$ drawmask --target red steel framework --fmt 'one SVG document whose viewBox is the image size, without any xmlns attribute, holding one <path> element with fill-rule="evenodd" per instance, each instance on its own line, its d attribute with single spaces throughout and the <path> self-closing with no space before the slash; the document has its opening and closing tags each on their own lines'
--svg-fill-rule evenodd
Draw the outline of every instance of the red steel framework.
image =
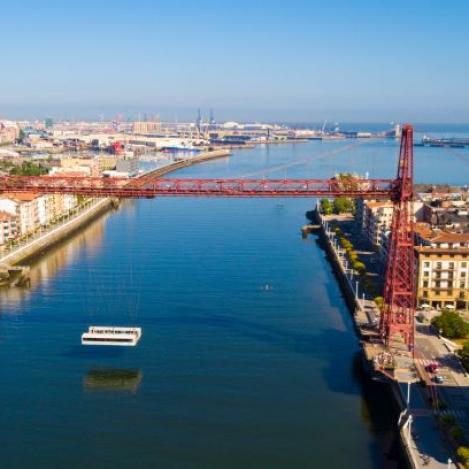
<svg viewBox="0 0 469 469">
<path fill-rule="evenodd" d="M 414 344 L 414 322 L 415 300 L 413 200 L 413 129 L 411 125 L 404 125 L 402 134 L 397 179 L 363 179 L 338 177 L 329 179 L 188 179 L 159 178 L 150 174 L 130 180 L 126 178 L 42 176 L 35 177 L 11 176 L 0 177 L 0 192 L 70 193 L 98 197 L 111 197 L 130 198 L 163 196 L 256 197 L 324 197 L 344 196 L 371 199 L 391 199 L 394 203 L 394 211 L 384 290 L 384 307 L 379 329 L 387 346 L 394 335 L 399 335 L 412 351 Z"/>
<path fill-rule="evenodd" d="M 182 179 L 164 178 L 149 175 L 134 179 L 123 178 L 42 176 L 33 177 L 27 176 L 6 176 L 0 177 L 0 192 L 71 193 L 97 197 L 112 197 L 131 198 L 165 196 L 273 197 L 349 196 L 354 197 L 377 198 L 389 198 L 396 190 L 395 181 L 384 179 L 306 179 L 195 179 L 186 178 Z"/>
<path fill-rule="evenodd" d="M 393 214 L 391 235 L 387 263 L 384 291 L 384 307 L 381 315 L 380 328 L 381 334 L 387 345 L 396 336 L 400 336 L 413 352 L 414 348 L 414 318 L 416 301 L 415 282 L 414 218 L 413 207 L 414 198 L 413 175 L 413 127 L 407 124 L 403 129 L 396 182 L 397 188 L 393 195 L 394 209 Z"/>
</svg>

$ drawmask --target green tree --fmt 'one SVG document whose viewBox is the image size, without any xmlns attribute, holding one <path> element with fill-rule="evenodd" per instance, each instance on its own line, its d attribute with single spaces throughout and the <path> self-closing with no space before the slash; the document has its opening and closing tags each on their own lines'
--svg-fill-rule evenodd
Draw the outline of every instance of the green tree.
<svg viewBox="0 0 469 469">
<path fill-rule="evenodd" d="M 440 315 L 432 319 L 431 323 L 444 336 L 448 338 L 462 338 L 466 337 L 469 333 L 469 325 L 464 319 L 460 317 L 458 313 L 452 311 L 444 310 Z"/>
<path fill-rule="evenodd" d="M 17 142 L 23 143 L 24 139 L 25 139 L 26 135 L 23 129 L 20 129 L 17 140 L 19 141 Z"/>
<path fill-rule="evenodd" d="M 339 214 L 344 213 L 351 212 L 353 208 L 353 204 L 351 200 L 349 198 L 345 197 L 339 197 L 334 200 L 333 206 L 334 212 L 334 213 Z"/>
<path fill-rule="evenodd" d="M 451 429 L 450 427 L 449 433 L 450 435 L 453 439 L 458 441 L 463 439 L 464 435 L 463 429 L 458 425 L 454 425 Z"/>
<path fill-rule="evenodd" d="M 463 365 L 466 370 L 469 370 L 469 342 L 466 342 L 463 346 L 463 348 L 459 351 L 459 355 L 461 359 L 461 361 Z"/>
<path fill-rule="evenodd" d="M 322 198 L 320 202 L 320 209 L 323 214 L 328 215 L 332 214 L 333 212 L 333 207 L 329 199 L 325 198 Z"/>
<path fill-rule="evenodd" d="M 39 164 L 34 163 L 29 161 L 24 161 L 21 166 L 16 166 L 11 169 L 10 172 L 11 175 L 22 176 L 40 176 L 48 173 L 48 169 Z"/>
<path fill-rule="evenodd" d="M 452 415 L 442 415 L 439 417 L 439 421 L 443 427 L 450 427 L 454 425 L 455 425 L 456 421 L 455 417 Z"/>
<path fill-rule="evenodd" d="M 457 453 L 458 457 L 462 460 L 463 463 L 467 463 L 469 460 L 469 448 L 465 447 L 466 446 L 462 446 L 457 449 Z"/>
<path fill-rule="evenodd" d="M 381 296 L 376 296 L 374 299 L 375 302 L 378 308 L 379 309 L 381 310 L 383 308 L 384 304 L 384 298 Z"/>
<path fill-rule="evenodd" d="M 360 261 L 355 261 L 357 262 L 353 263 L 353 268 L 362 276 L 366 274 L 366 269 L 365 264 Z"/>
</svg>

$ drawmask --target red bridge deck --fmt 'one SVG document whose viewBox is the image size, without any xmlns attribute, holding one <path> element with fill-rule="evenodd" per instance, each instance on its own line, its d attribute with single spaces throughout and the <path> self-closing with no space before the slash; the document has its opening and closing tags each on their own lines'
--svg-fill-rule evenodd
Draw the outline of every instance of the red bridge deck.
<svg viewBox="0 0 469 469">
<path fill-rule="evenodd" d="M 120 178 L 43 176 L 39 177 L 5 176 L 0 178 L 0 192 L 70 193 L 98 197 L 113 197 L 132 198 L 162 196 L 181 196 L 258 197 L 288 197 L 341 196 L 375 198 L 389 198 L 395 195 L 397 188 L 394 180 L 386 179 L 353 179 L 344 181 L 336 178 L 328 179 L 214 179 L 167 179 L 149 176 L 134 179 Z"/>
</svg>

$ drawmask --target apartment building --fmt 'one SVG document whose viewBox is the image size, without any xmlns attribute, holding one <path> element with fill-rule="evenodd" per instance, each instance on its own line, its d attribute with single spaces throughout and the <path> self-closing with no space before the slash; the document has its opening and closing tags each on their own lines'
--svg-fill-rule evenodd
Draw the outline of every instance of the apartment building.
<svg viewBox="0 0 469 469">
<path fill-rule="evenodd" d="M 5 224 L 8 221 L 6 215 L 10 215 L 12 219 L 9 226 L 5 225 L 3 228 L 5 236 L 8 233 L 9 238 L 21 236 L 34 231 L 39 227 L 48 225 L 53 222 L 60 216 L 77 206 L 78 202 L 78 198 L 74 195 L 52 194 L 24 193 L 10 193 L 0 197 L 0 215 L 4 212 Z"/>
<path fill-rule="evenodd" d="M 389 231 L 392 225 L 392 219 L 394 207 L 392 201 L 364 201 L 364 207 L 362 225 L 362 230 L 372 245 L 379 248 L 382 243 L 382 234 Z"/>
<path fill-rule="evenodd" d="M 4 245 L 8 241 L 17 237 L 17 232 L 18 228 L 17 223 L 17 216 L 6 212 L 0 211 L 0 245 Z"/>
<path fill-rule="evenodd" d="M 40 223 L 38 199 L 42 196 L 36 193 L 10 193 L 0 198 L 0 210 L 8 213 L 17 217 L 18 223 L 18 234 L 21 236 L 33 231 L 38 228 Z"/>
<path fill-rule="evenodd" d="M 358 199 L 356 202 L 355 220 L 362 233 L 368 240 L 378 251 L 380 255 L 384 260 L 387 256 L 388 243 L 391 230 L 394 206 L 390 200 L 382 200 L 384 201 Z M 416 201 L 414 204 L 414 215 L 416 220 L 421 219 L 423 211 L 423 201 Z"/>
<path fill-rule="evenodd" d="M 427 305 L 437 308 L 469 309 L 469 232 L 454 232 L 431 229 L 429 224 L 416 224 L 416 245 L 418 277 L 417 282 L 417 305 Z"/>
</svg>

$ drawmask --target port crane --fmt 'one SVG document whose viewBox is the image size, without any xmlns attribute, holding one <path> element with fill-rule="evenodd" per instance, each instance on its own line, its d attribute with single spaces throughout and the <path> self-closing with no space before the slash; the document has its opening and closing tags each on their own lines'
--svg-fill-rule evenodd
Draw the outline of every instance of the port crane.
<svg viewBox="0 0 469 469">
<path fill-rule="evenodd" d="M 406 344 L 413 353 L 414 347 L 414 320 L 416 300 L 415 283 L 413 198 L 413 127 L 407 123 L 402 130 L 397 175 L 395 179 L 363 179 L 354 177 L 322 179 L 196 179 L 161 178 L 153 175 L 148 175 L 133 179 L 94 177 L 32 176 L 0 176 L 0 192 L 29 192 L 78 194 L 96 197 L 110 197 L 131 198 L 165 196 L 196 197 L 331 197 L 342 196 L 372 199 L 391 199 L 394 205 L 394 209 L 384 288 L 384 304 L 380 321 L 380 332 L 385 345 L 389 347 L 392 340 L 396 339 Z"/>
</svg>

